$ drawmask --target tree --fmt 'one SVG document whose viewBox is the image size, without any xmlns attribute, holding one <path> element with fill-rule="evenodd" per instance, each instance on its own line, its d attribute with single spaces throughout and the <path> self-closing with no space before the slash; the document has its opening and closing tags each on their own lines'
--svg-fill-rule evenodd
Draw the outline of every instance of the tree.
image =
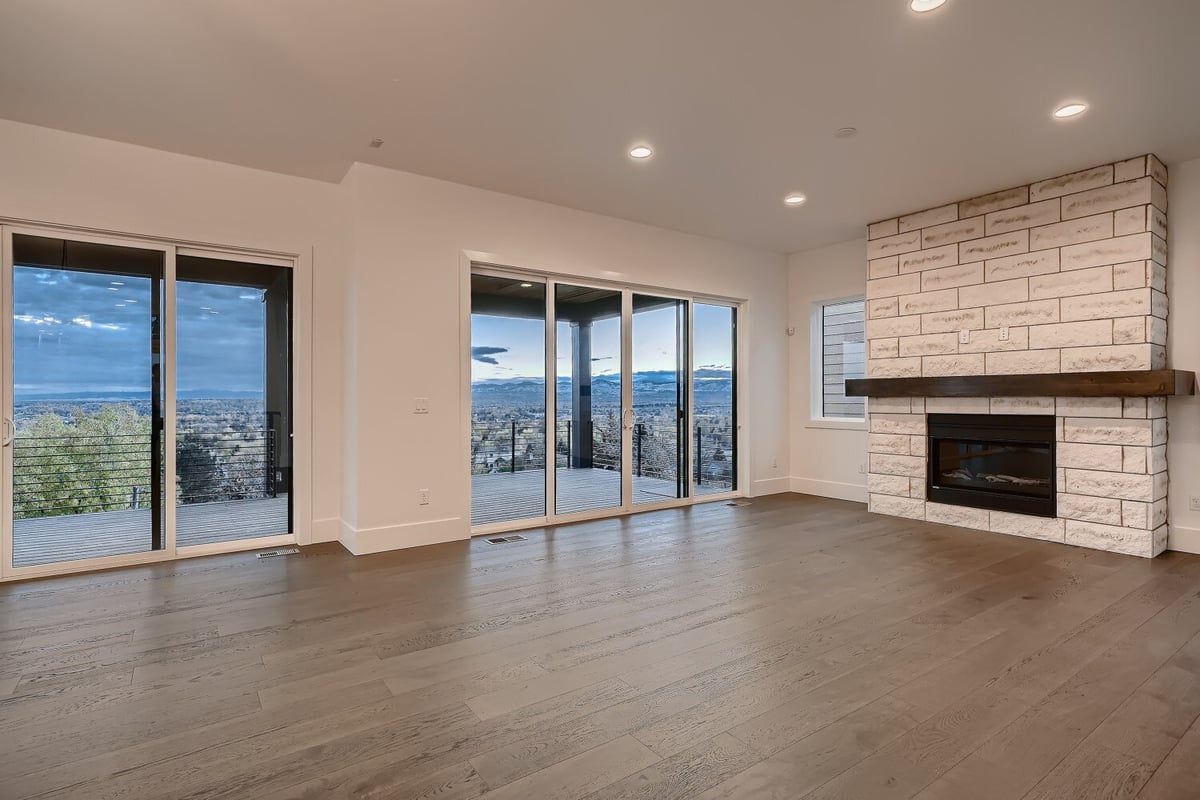
<svg viewBox="0 0 1200 800">
<path fill-rule="evenodd" d="M 40 415 L 18 432 L 14 442 L 14 518 L 24 518 L 132 509 L 135 496 L 149 500 L 150 476 L 150 421 L 128 405 L 109 405 L 89 414 L 78 408 L 72 409 L 69 420 L 52 413 Z"/>
</svg>

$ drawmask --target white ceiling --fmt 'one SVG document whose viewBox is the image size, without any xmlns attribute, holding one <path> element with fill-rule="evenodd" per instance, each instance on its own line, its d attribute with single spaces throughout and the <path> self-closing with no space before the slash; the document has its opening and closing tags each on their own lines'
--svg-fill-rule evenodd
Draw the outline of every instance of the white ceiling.
<svg viewBox="0 0 1200 800">
<path fill-rule="evenodd" d="M 0 117 L 328 181 L 338 181 L 357 160 L 676 229 L 788 252 L 855 237 L 869 221 L 1148 151 L 1171 163 L 1200 155 L 1200 3 L 1195 0 L 953 0 L 933 14 L 914 15 L 903 0 L 192 0 L 184 3 L 155 0 L 6 0 L 0 7 Z M 1078 95 L 1092 104 L 1086 116 L 1064 124 L 1049 118 L 1055 103 Z M 642 138 L 658 150 L 647 163 L 633 163 L 624 152 Z M 809 195 L 806 207 L 787 209 L 781 200 L 791 190 Z M 851 141 L 832 137 L 842 125 L 860 129 Z M 387 140 L 380 151 L 366 146 L 373 136 Z"/>
</svg>

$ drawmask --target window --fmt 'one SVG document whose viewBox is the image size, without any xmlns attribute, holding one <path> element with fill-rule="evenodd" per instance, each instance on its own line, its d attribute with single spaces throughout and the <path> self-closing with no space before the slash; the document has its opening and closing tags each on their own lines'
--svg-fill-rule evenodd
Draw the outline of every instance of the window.
<svg viewBox="0 0 1200 800">
<path fill-rule="evenodd" d="M 813 419 L 841 419 L 862 420 L 865 416 L 864 398 L 845 396 L 845 379 L 862 378 L 865 373 L 865 301 L 861 298 L 844 300 L 819 302 L 815 305 L 812 326 L 813 378 L 814 382 L 812 412 Z"/>
</svg>

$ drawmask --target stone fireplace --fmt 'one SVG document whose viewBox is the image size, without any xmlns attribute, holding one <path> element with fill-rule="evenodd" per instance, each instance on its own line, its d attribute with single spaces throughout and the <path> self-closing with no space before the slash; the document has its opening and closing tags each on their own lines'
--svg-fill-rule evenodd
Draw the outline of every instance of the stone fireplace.
<svg viewBox="0 0 1200 800">
<path fill-rule="evenodd" d="M 867 301 L 867 381 L 869 430 L 868 487 L 870 511 L 1149 557 L 1166 549 L 1168 492 L 1166 395 L 1191 388 L 1139 380 L 1166 375 L 1167 172 L 1159 159 L 1149 154 L 869 225 Z"/>
</svg>

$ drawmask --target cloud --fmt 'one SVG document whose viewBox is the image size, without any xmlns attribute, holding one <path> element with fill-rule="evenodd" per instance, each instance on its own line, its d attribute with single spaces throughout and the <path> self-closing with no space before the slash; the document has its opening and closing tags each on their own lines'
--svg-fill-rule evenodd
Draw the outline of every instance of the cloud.
<svg viewBox="0 0 1200 800">
<path fill-rule="evenodd" d="M 499 365 L 499 361 L 492 356 L 503 353 L 507 353 L 509 349 L 504 347 L 482 346 L 476 346 L 471 349 L 472 359 L 481 363 L 493 365 Z"/>
<path fill-rule="evenodd" d="M 93 390 L 149 392 L 151 369 L 150 281 L 144 278 L 65 270 L 49 271 L 17 265 L 13 274 L 13 315 L 14 382 L 22 386 L 17 395 L 51 392 L 66 394 Z M 177 290 L 176 339 L 178 390 L 188 391 L 262 391 L 265 368 L 265 307 L 258 294 L 243 287 L 178 281 Z"/>
</svg>

